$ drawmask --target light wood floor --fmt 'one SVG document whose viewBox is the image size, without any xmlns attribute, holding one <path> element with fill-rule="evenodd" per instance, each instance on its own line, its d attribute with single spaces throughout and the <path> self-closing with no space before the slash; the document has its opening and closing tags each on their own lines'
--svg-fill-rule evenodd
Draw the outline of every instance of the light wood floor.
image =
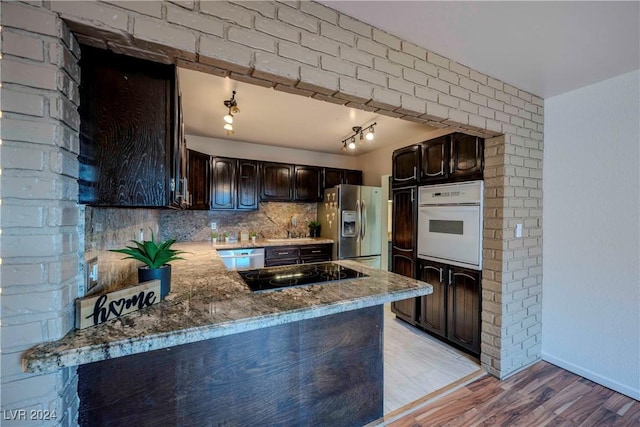
<svg viewBox="0 0 640 427">
<path fill-rule="evenodd" d="M 395 427 L 442 426 L 587 426 L 640 426 L 640 402 L 620 394 L 546 362 L 540 362 L 502 381 L 488 375 L 435 400 L 388 425 Z"/>
<path fill-rule="evenodd" d="M 445 344 L 425 333 L 401 321 L 397 320 L 388 303 L 385 307 L 384 332 L 384 414 L 387 415 L 409 404 L 462 379 L 475 372 L 479 374 L 482 372 L 478 360 Z"/>
</svg>

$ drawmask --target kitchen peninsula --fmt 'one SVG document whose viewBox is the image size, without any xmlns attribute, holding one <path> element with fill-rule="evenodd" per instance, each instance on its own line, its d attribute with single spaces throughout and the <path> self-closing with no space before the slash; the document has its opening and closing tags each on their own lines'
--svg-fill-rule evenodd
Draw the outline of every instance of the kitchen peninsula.
<svg viewBox="0 0 640 427">
<path fill-rule="evenodd" d="M 383 377 L 382 328 L 384 303 L 430 294 L 433 288 L 429 284 L 348 261 L 335 262 L 364 273 L 366 277 L 252 294 L 236 272 L 227 271 L 215 250 L 208 243 L 183 243 L 175 246 L 188 252 L 184 260 L 173 262 L 172 292 L 162 303 L 91 328 L 73 331 L 59 341 L 36 346 L 23 355 L 23 369 L 28 372 L 48 372 L 68 366 L 79 366 L 80 425 L 158 424 L 163 425 L 288 425 L 299 424 L 362 425 L 382 416 Z"/>
</svg>

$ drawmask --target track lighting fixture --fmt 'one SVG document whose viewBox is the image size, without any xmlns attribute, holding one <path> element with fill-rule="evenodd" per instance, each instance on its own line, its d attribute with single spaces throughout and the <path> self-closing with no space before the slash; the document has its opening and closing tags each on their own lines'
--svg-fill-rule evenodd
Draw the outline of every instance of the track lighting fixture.
<svg viewBox="0 0 640 427">
<path fill-rule="evenodd" d="M 225 123 L 223 128 L 227 131 L 227 135 L 233 134 L 233 126 L 232 126 L 234 119 L 234 115 L 239 113 L 240 111 L 237 105 L 235 98 L 236 91 L 234 90 L 230 99 L 223 101 L 224 105 L 228 108 L 228 114 L 223 117 Z"/>
<path fill-rule="evenodd" d="M 365 139 L 368 141 L 372 141 L 374 138 L 374 126 L 378 124 L 374 122 L 373 124 L 366 126 L 356 126 L 352 127 L 353 134 L 342 141 L 342 150 L 346 151 L 347 149 L 354 150 L 356 149 L 356 136 L 359 138 L 358 143 L 362 143 Z"/>
</svg>

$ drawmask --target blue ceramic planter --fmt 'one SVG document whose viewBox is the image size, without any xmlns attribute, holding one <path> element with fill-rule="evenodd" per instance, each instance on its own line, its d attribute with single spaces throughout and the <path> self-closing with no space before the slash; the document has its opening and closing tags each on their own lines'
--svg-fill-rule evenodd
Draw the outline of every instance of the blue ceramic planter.
<svg viewBox="0 0 640 427">
<path fill-rule="evenodd" d="M 161 294 L 160 296 L 162 300 L 170 293 L 171 287 L 171 265 L 166 264 L 161 267 L 157 269 L 151 269 L 147 266 L 139 267 L 138 272 L 138 276 L 139 282 L 143 282 L 151 280 L 160 280 L 161 284 Z"/>
</svg>

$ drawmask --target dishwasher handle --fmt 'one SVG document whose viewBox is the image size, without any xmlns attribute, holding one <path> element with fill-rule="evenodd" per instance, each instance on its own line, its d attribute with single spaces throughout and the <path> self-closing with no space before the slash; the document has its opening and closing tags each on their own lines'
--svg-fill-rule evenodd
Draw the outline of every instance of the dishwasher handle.
<svg viewBox="0 0 640 427">
<path fill-rule="evenodd" d="M 233 258 L 252 257 L 259 257 L 264 256 L 264 254 L 258 253 L 251 254 L 247 253 L 237 253 L 233 254 L 225 255 L 220 255 L 221 258 Z"/>
</svg>

